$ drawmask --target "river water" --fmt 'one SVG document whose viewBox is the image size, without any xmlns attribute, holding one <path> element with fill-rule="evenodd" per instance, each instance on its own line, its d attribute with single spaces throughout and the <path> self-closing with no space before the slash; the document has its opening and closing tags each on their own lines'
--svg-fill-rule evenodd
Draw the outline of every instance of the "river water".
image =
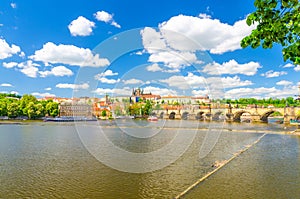
<svg viewBox="0 0 300 199">
<path fill-rule="evenodd" d="M 266 132 L 266 135 L 257 143 L 231 161 L 214 174 L 188 192 L 184 197 L 189 198 L 300 198 L 300 136 L 284 135 L 285 132 L 291 131 L 290 127 L 285 127 L 281 124 L 265 124 L 231 123 L 213 122 L 209 123 L 192 121 L 163 121 L 155 122 L 120 120 L 72 124 L 74 123 L 31 123 L 20 125 L 0 124 L 0 198 L 174 198 L 207 173 L 214 170 L 213 164 L 217 161 L 227 160 L 235 155 L 239 151 L 250 145 Z M 134 157 L 124 155 L 109 147 L 109 145 L 135 155 Z M 164 156 L 157 156 L 157 151 Z"/>
</svg>

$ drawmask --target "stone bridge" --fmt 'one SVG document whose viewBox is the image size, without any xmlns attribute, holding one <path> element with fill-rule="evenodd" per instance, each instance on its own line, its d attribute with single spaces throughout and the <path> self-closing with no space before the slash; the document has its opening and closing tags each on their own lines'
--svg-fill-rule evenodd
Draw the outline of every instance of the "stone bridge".
<svg viewBox="0 0 300 199">
<path fill-rule="evenodd" d="M 290 119 L 295 119 L 298 111 L 300 111 L 300 107 L 296 107 L 274 108 L 243 108 L 245 109 L 239 108 L 234 108 L 231 107 L 227 108 L 216 108 L 194 109 L 185 109 L 163 110 L 153 110 L 152 115 L 155 115 L 160 118 L 165 119 L 179 119 L 202 120 L 209 120 L 207 121 L 216 120 L 237 121 L 241 121 L 241 116 L 246 113 L 248 114 L 252 122 L 267 122 L 268 118 L 271 114 L 275 112 L 279 112 L 283 117 L 285 123 L 289 123 Z"/>
</svg>

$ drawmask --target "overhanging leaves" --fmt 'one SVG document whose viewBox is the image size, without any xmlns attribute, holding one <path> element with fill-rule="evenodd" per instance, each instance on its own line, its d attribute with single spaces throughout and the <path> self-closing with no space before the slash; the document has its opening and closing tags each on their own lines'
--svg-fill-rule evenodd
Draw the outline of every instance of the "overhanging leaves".
<svg viewBox="0 0 300 199">
<path fill-rule="evenodd" d="M 291 60 L 295 65 L 300 63 L 300 8 L 300 4 L 298 0 L 255 0 L 254 4 L 257 10 L 248 16 L 246 22 L 248 26 L 253 24 L 257 24 L 256 30 L 255 28 L 250 35 L 245 37 L 241 42 L 241 46 L 245 48 L 250 45 L 252 48 L 256 48 L 260 46 L 264 48 L 272 48 L 274 43 L 278 43 L 283 47 L 282 51 L 284 60 Z"/>
</svg>

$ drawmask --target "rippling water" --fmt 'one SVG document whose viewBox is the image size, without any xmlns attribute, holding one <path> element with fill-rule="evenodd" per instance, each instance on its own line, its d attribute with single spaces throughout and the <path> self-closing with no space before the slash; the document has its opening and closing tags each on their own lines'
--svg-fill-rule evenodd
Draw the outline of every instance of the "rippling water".
<svg viewBox="0 0 300 199">
<path fill-rule="evenodd" d="M 239 150 L 252 143 L 263 133 L 269 133 L 257 144 L 242 154 L 188 193 L 185 198 L 297 198 L 300 194 L 300 172 L 299 137 L 279 134 L 290 129 L 284 129 L 282 125 L 218 123 L 210 123 L 187 121 L 161 121 L 157 123 L 149 123 L 145 121 L 138 121 L 130 122 L 121 120 L 117 122 L 106 121 L 99 123 L 94 123 L 74 125 L 70 123 L 33 123 L 25 125 L 0 125 L 0 198 L 140 198 L 172 198 L 176 196 L 200 178 L 213 169 L 212 165 L 215 161 L 228 159 Z M 131 173 L 115 170 L 98 161 L 96 157 L 90 154 L 80 139 L 83 133 L 87 135 L 97 134 L 92 129 L 97 129 L 99 125 L 108 139 L 116 146 L 130 152 L 139 153 L 146 153 L 158 150 L 168 144 L 179 134 L 184 136 L 195 135 L 193 141 L 183 155 L 166 167 L 155 171 L 144 173 Z M 208 154 L 203 158 L 198 155 L 207 134 L 219 136 L 219 138 Z M 105 151 L 105 147 L 100 151 L 114 159 L 115 157 L 110 150 Z M 84 133 L 76 131 L 84 125 Z M 151 165 L 151 160 L 142 162 Z M 135 162 L 127 162 L 123 164 L 135 164 Z M 98 145 L 104 144 L 100 139 Z"/>
</svg>

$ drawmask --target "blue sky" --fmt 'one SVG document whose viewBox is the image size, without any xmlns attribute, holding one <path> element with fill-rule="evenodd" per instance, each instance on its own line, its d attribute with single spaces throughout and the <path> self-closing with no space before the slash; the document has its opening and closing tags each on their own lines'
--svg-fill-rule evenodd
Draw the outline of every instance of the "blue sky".
<svg viewBox="0 0 300 199">
<path fill-rule="evenodd" d="M 299 80 L 300 67 L 283 61 L 280 46 L 275 45 L 273 49 L 240 49 L 239 40 L 250 33 L 253 28 L 246 25 L 245 19 L 248 14 L 254 11 L 253 0 L 212 1 L 206 0 L 191 1 L 175 0 L 156 1 L 116 0 L 107 1 L 95 0 L 86 1 L 82 0 L 67 1 L 63 0 L 43 0 L 17 1 L 1 0 L 0 5 L 0 92 L 23 94 L 32 94 L 38 97 L 48 96 L 67 97 L 77 96 L 129 95 L 133 88 L 142 87 L 145 91 L 163 95 L 185 95 L 202 96 L 207 94 L 213 98 L 235 98 L 248 97 L 267 98 L 271 97 L 278 98 L 292 96 L 298 93 L 297 86 Z"/>
</svg>

